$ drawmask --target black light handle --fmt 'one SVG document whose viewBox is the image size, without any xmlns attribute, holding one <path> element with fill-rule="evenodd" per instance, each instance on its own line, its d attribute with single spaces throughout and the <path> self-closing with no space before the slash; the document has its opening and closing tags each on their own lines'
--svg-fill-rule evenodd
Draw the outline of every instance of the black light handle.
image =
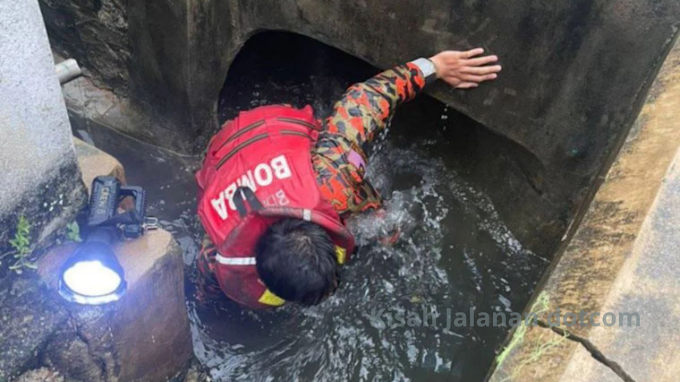
<svg viewBox="0 0 680 382">
<path fill-rule="evenodd" d="M 146 192 L 142 187 L 136 186 L 123 186 L 117 178 L 110 176 L 98 176 L 93 180 L 92 187 L 92 195 L 90 200 L 88 218 L 85 229 L 85 235 L 100 227 L 118 227 L 122 229 L 122 234 L 125 239 L 133 239 L 142 235 L 145 227 L 146 199 Z M 134 209 L 123 213 L 118 213 L 118 206 L 121 200 L 128 196 L 134 198 Z"/>
</svg>

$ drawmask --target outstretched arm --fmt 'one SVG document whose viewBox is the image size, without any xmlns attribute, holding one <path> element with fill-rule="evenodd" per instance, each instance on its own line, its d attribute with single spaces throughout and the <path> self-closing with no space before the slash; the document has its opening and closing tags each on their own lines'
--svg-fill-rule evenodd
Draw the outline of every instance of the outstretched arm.
<svg viewBox="0 0 680 382">
<path fill-rule="evenodd" d="M 326 121 L 326 128 L 329 133 L 341 135 L 360 147 L 374 139 L 377 133 L 386 127 L 398 105 L 414 98 L 430 82 L 441 79 L 453 87 L 462 89 L 477 87 L 480 82 L 495 79 L 501 69 L 500 65 L 489 65 L 498 61 L 496 55 L 479 57 L 484 51 L 480 48 L 464 51 L 442 51 L 428 60 L 420 59 L 383 72 L 365 82 L 352 85 L 335 105 L 333 113 Z"/>
</svg>

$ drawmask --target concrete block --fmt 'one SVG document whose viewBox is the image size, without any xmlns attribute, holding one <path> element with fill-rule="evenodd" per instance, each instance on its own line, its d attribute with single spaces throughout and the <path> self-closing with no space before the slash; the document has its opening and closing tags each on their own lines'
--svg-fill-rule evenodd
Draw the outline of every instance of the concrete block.
<svg viewBox="0 0 680 382">
<path fill-rule="evenodd" d="M 73 252 L 78 244 L 70 243 L 51 248 L 38 262 L 38 271 L 42 284 L 34 275 L 14 281 L 9 289 L 0 289 L 0 382 L 11 380 L 28 368 L 43 366 L 49 367 L 26 372 L 17 379 L 21 381 L 89 382 L 164 381 L 182 371 L 192 356 L 192 346 L 184 298 L 183 265 L 180 248 L 168 232 L 160 230 L 152 232 L 135 241 L 121 243 L 115 250 L 126 272 L 129 289 L 125 297 L 117 303 L 100 307 L 85 307 L 68 304 L 56 292 L 58 273 L 62 264 Z M 111 175 L 125 181 L 124 169 L 115 158 L 79 140 L 74 140 L 83 181 L 89 186 L 97 175 Z"/>
<path fill-rule="evenodd" d="M 39 355 L 38 364 L 47 365 L 62 376 L 79 381 L 123 382 L 128 381 L 164 381 L 181 371 L 193 354 L 184 297 L 183 266 L 181 250 L 170 234 L 163 230 L 149 232 L 137 240 L 120 243 L 114 250 L 126 273 L 128 292 L 120 302 L 100 307 L 81 306 L 66 303 L 56 292 L 59 269 L 76 248 L 77 244 L 69 243 L 51 249 L 38 263 L 38 273 L 49 289 L 46 305 L 59 307 L 60 321 L 50 326 L 48 333 L 51 337 Z M 78 139 L 73 139 L 83 180 L 89 189 L 94 178 L 101 175 L 115 176 L 125 183 L 125 171 L 118 160 L 104 152 Z"/>
<path fill-rule="evenodd" d="M 73 138 L 79 167 L 82 175 L 82 179 L 87 189 L 88 193 L 91 193 L 92 182 L 98 176 L 114 176 L 124 184 L 127 184 L 127 181 L 124 168 L 116 158 L 101 150 L 75 137 Z M 122 201 L 120 207 L 126 210 L 134 208 L 134 203 L 132 199 L 128 197 Z"/>
<path fill-rule="evenodd" d="M 125 382 L 130 381 L 164 381 L 182 371 L 193 355 L 192 345 L 184 297 L 183 266 L 181 250 L 170 234 L 162 230 L 149 232 L 137 240 L 122 243 L 114 249 L 124 269 L 129 288 L 126 294 L 119 302 L 97 307 L 65 304 L 69 315 L 68 323 L 58 330 L 42 354 L 42 364 L 48 365 L 68 378 L 83 381 Z M 75 248 L 76 244 L 69 244 L 54 249 L 40 261 L 39 270 L 41 276 L 52 291 L 52 297 L 56 303 L 63 303 L 56 292 L 59 268 Z"/>
</svg>

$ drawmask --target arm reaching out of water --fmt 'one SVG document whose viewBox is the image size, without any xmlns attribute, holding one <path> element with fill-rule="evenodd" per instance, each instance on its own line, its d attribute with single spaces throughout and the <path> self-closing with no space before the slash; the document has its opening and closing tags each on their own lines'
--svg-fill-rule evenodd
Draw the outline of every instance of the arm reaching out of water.
<svg viewBox="0 0 680 382">
<path fill-rule="evenodd" d="M 465 89 L 475 87 L 481 82 L 494 79 L 501 68 L 497 65 L 490 66 L 499 59 L 495 56 L 478 57 L 483 53 L 483 49 L 477 48 L 466 52 L 452 51 L 443 51 L 428 59 L 422 58 L 383 72 L 364 82 L 351 85 L 334 107 L 334 111 L 325 122 L 324 132 L 320 135 L 313 153 L 313 165 L 318 177 L 318 182 L 324 195 L 342 216 L 380 207 L 380 197 L 369 182 L 364 181 L 366 158 L 363 147 L 374 139 L 389 123 L 398 105 L 411 100 L 422 91 L 426 84 L 441 79 L 453 87 Z"/>
<path fill-rule="evenodd" d="M 425 87 L 426 79 L 422 72 L 415 63 L 411 62 L 383 72 L 364 82 L 355 84 L 349 87 L 342 97 L 334 106 L 333 114 L 326 120 L 326 132 L 337 135 L 360 147 L 373 140 L 377 133 L 385 128 L 394 113 L 397 106 L 414 98 Z"/>
<path fill-rule="evenodd" d="M 352 85 L 335 105 L 333 113 L 325 122 L 328 133 L 341 135 L 360 147 L 373 140 L 378 132 L 385 128 L 399 105 L 412 99 L 423 90 L 426 84 L 440 78 L 453 87 L 463 89 L 476 87 L 482 82 L 495 79 L 502 68 L 498 65 L 488 65 L 499 61 L 496 55 L 479 57 L 484 51 L 481 47 L 467 51 L 443 51 L 427 59 L 419 59 L 383 72 L 364 82 Z"/>
</svg>

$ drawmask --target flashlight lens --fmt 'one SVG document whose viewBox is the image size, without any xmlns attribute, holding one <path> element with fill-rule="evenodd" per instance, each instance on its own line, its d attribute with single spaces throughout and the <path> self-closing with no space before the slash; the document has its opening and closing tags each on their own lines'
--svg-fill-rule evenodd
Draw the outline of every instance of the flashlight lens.
<svg viewBox="0 0 680 382">
<path fill-rule="evenodd" d="M 63 275 L 63 282 L 74 292 L 83 296 L 104 296 L 115 292 L 120 285 L 122 281 L 121 277 L 113 270 L 105 266 L 99 261 L 84 261 L 76 263 L 65 271 Z"/>
</svg>

